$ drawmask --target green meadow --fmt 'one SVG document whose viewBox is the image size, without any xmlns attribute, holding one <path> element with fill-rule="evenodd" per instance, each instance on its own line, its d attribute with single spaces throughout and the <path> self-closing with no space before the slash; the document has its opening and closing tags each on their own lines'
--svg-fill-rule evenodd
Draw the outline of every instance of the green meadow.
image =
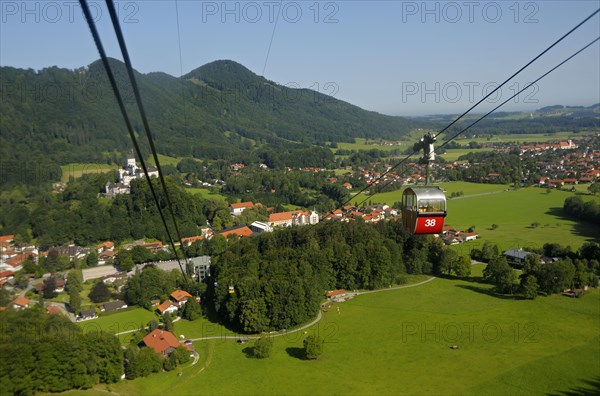
<svg viewBox="0 0 600 396">
<path fill-rule="evenodd" d="M 543 189 L 530 187 L 517 190 L 511 190 L 495 194 L 483 195 L 468 197 L 461 197 L 449 200 L 447 205 L 448 215 L 446 223 L 460 229 L 464 229 L 474 226 L 481 238 L 477 241 L 462 245 L 466 248 L 476 246 L 486 240 L 496 243 L 503 249 L 533 246 L 540 247 L 545 243 L 558 243 L 562 245 L 569 245 L 576 249 L 587 241 L 600 241 L 600 227 L 589 223 L 579 222 L 563 216 L 562 209 L 565 199 L 574 194 L 569 192 L 554 190 L 548 193 Z M 583 199 L 600 199 L 589 196 Z M 492 230 L 492 224 L 496 224 L 497 228 Z"/>
<path fill-rule="evenodd" d="M 471 153 L 489 152 L 495 150 L 491 148 L 472 149 L 468 148 L 460 148 L 458 149 L 447 149 L 445 153 L 440 155 L 444 160 L 449 161 L 454 161 L 458 160 L 462 156 Z"/>
<path fill-rule="evenodd" d="M 600 241 L 600 227 L 587 223 L 577 221 L 563 216 L 562 209 L 565 199 L 575 193 L 552 189 L 548 194 L 545 189 L 530 187 L 511 191 L 507 185 L 482 184 L 462 182 L 440 183 L 448 198 L 454 192 L 463 192 L 465 196 L 449 199 L 447 205 L 448 214 L 446 224 L 465 230 L 473 225 L 481 239 L 461 245 L 456 249 L 461 250 L 479 247 L 486 241 L 497 243 L 502 249 L 532 246 L 540 247 L 545 243 L 558 243 L 571 246 L 576 249 L 587 241 Z M 402 190 L 378 194 L 373 196 L 361 195 L 354 198 L 353 203 L 361 202 L 384 203 L 390 205 L 401 200 Z M 600 196 L 585 195 L 584 200 L 595 199 L 600 202 Z M 492 224 L 498 227 L 492 230 Z"/>
<path fill-rule="evenodd" d="M 578 133 L 563 131 L 564 132 L 559 132 L 544 134 L 512 134 L 494 135 L 490 137 L 481 137 L 471 138 L 467 137 L 455 140 L 457 143 L 466 144 L 470 142 L 485 143 L 503 142 L 504 143 L 509 142 L 530 143 L 560 140 L 585 136 L 590 134 L 582 133 Z"/>
<path fill-rule="evenodd" d="M 135 308 L 128 308 L 124 310 L 120 310 L 114 313 L 100 315 L 98 318 L 76 323 L 85 333 L 90 332 L 97 332 L 102 331 L 114 334 L 132 330 L 136 330 L 140 328 L 142 324 L 147 325 L 150 320 L 156 316 L 155 314 L 142 308 L 137 307 Z"/>
<path fill-rule="evenodd" d="M 592 290 L 578 300 L 557 295 L 530 300 L 494 295 L 489 285 L 480 283 L 482 265 L 475 265 L 473 278 L 467 280 L 439 279 L 414 287 L 361 295 L 328 311 L 320 322 L 307 330 L 307 334 L 317 334 L 325 339 L 324 353 L 318 361 L 307 361 L 300 358 L 302 344 L 305 334 L 297 333 L 274 338 L 272 357 L 262 360 L 248 358 L 249 344 L 239 345 L 232 338 L 193 342 L 201 360 L 194 366 L 181 367 L 173 371 L 111 385 L 100 385 L 89 391 L 68 392 L 74 394 L 103 395 L 107 392 L 120 395 L 268 394 L 386 394 L 539 394 L 596 391 L 600 364 L 600 291 Z"/>
<path fill-rule="evenodd" d="M 187 191 L 192 194 L 196 194 L 201 196 L 202 198 L 209 199 L 213 199 L 225 201 L 227 197 L 221 194 L 215 193 L 210 190 L 211 189 L 205 188 L 186 188 L 186 192 Z"/>
<path fill-rule="evenodd" d="M 342 143 L 344 142 L 337 143 L 338 147 L 335 149 L 331 149 L 335 152 L 337 149 L 348 150 L 369 150 L 376 149 L 384 151 L 390 151 L 398 149 L 403 150 L 407 147 L 407 144 L 405 143 L 398 145 L 389 146 L 379 145 L 380 140 L 376 139 L 372 139 L 356 138 L 354 143 Z"/>
<path fill-rule="evenodd" d="M 69 181 L 72 176 L 75 179 L 80 177 L 85 174 L 91 174 L 106 173 L 114 171 L 118 168 L 116 165 L 101 164 L 89 163 L 69 163 L 71 164 L 62 165 L 61 168 L 62 173 L 61 177 L 61 181 L 65 183 Z"/>
</svg>

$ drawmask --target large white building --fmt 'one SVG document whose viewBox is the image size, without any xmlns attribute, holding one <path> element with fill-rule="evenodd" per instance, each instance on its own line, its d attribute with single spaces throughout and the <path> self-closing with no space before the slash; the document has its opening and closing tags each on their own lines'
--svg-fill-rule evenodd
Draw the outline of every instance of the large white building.
<svg viewBox="0 0 600 396">
<path fill-rule="evenodd" d="M 142 169 L 137 166 L 135 156 L 128 153 L 125 166 L 118 169 L 118 182 L 116 183 L 107 182 L 105 186 L 105 196 L 111 198 L 119 194 L 130 194 L 130 185 L 131 181 L 145 177 Z M 157 168 L 151 166 L 147 166 L 149 177 L 158 177 L 159 175 Z"/>
</svg>

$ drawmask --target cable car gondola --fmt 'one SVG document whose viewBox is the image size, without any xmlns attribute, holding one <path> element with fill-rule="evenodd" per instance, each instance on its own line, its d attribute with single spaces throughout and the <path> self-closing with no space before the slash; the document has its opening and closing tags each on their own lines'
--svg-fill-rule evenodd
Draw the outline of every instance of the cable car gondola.
<svg viewBox="0 0 600 396">
<path fill-rule="evenodd" d="M 425 186 L 423 187 L 411 187 L 404 190 L 402 198 L 402 219 L 404 228 L 408 231 L 414 234 L 440 234 L 443 228 L 446 215 L 446 198 L 444 193 L 439 187 L 431 186 Z"/>
<path fill-rule="evenodd" d="M 414 146 L 414 151 L 423 150 L 423 156 L 419 162 L 426 165 L 426 182 L 425 186 L 407 188 L 403 193 L 402 200 L 402 219 L 404 228 L 409 232 L 416 234 L 439 234 L 442 232 L 446 215 L 446 198 L 444 192 L 438 187 L 429 185 L 430 180 L 429 169 L 430 164 L 435 160 L 435 152 L 433 144 L 437 139 L 430 133 L 421 138 Z"/>
</svg>

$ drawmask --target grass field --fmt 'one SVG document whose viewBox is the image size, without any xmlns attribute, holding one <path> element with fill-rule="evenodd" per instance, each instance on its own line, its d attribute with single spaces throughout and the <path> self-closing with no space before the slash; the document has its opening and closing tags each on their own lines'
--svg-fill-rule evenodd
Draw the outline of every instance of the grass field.
<svg viewBox="0 0 600 396">
<path fill-rule="evenodd" d="M 180 162 L 181 158 L 175 157 L 171 157 L 166 155 L 160 154 L 158 154 L 158 158 L 160 162 L 161 165 L 170 165 L 175 166 Z M 154 165 L 156 164 L 152 155 L 148 160 L 148 162 Z"/>
<path fill-rule="evenodd" d="M 540 247 L 545 243 L 558 243 L 571 246 L 576 249 L 587 241 L 600 241 L 600 227 L 563 217 L 561 209 L 566 198 L 574 194 L 570 192 L 554 190 L 547 194 L 545 189 L 532 187 L 506 191 L 510 187 L 506 185 L 483 184 L 460 182 L 440 183 L 448 198 L 454 192 L 464 192 L 464 197 L 449 199 L 447 204 L 448 216 L 445 223 L 464 230 L 474 225 L 481 238 L 476 241 L 457 246 L 458 250 L 478 248 L 487 240 L 498 244 L 500 248 L 536 246 Z M 365 195 L 356 196 L 353 202 L 359 202 L 367 198 L 367 202 L 392 204 L 401 200 L 402 189 L 394 192 L 377 194 L 371 198 Z M 591 196 L 582 196 L 583 200 L 596 199 L 600 204 L 600 196 Z M 498 224 L 498 229 L 490 230 L 491 224 Z M 536 229 L 530 225 L 535 222 L 541 223 Z"/>
<path fill-rule="evenodd" d="M 564 200 L 574 194 L 567 192 L 555 190 L 548 193 L 543 189 L 531 187 L 494 194 L 460 198 L 448 200 L 448 216 L 445 223 L 463 230 L 473 225 L 482 238 L 461 246 L 468 248 L 480 245 L 487 240 L 497 243 L 502 248 L 535 246 L 540 247 L 545 243 L 559 243 L 563 245 L 569 245 L 576 249 L 587 241 L 600 241 L 600 227 L 563 217 L 562 210 Z M 491 224 L 498 224 L 498 229 L 490 230 Z M 530 225 L 535 222 L 541 223 L 537 228 Z M 585 200 L 593 198 L 585 196 Z"/>
<path fill-rule="evenodd" d="M 541 394 L 599 390 L 587 381 L 598 381 L 600 362 L 600 339 L 598 319 L 600 312 L 600 293 L 595 289 L 577 300 L 559 296 L 541 297 L 533 301 L 493 296 L 488 285 L 479 283 L 476 277 L 470 280 L 437 279 L 417 287 L 363 295 L 339 305 L 341 311 L 330 310 L 319 323 L 307 331 L 325 337 L 324 355 L 317 361 L 306 361 L 298 358 L 304 334 L 294 334 L 275 338 L 272 357 L 262 360 L 248 358 L 244 351 L 248 346 L 224 339 L 197 342 L 193 343 L 202 358 L 196 366 L 180 368 L 172 372 L 95 388 L 87 392 L 77 391 L 68 393 L 105 395 L 107 390 L 118 395 L 207 394 L 406 394 Z M 474 275 L 481 275 L 481 266 L 474 266 Z M 459 349 L 451 350 L 450 345 L 458 345 Z"/>
<path fill-rule="evenodd" d="M 473 152 L 471 153 L 476 153 L 493 151 L 494 149 L 490 148 L 474 149 L 465 148 L 462 148 L 458 149 L 448 149 L 445 154 L 439 155 L 447 161 L 454 161 L 458 160 L 459 157 L 467 154 Z"/>
<path fill-rule="evenodd" d="M 139 329 L 142 324 L 146 325 L 156 315 L 142 308 L 131 308 L 106 315 L 102 315 L 96 319 L 93 319 L 76 323 L 84 332 L 102 331 L 114 334 L 126 331 Z"/>
<path fill-rule="evenodd" d="M 210 189 L 204 188 L 186 188 L 186 192 L 187 191 L 192 194 L 197 194 L 206 199 L 226 200 L 226 196 L 216 193 L 211 192 Z"/>
<path fill-rule="evenodd" d="M 61 166 L 62 175 L 61 176 L 61 181 L 65 183 L 69 181 L 72 176 L 75 179 L 80 177 L 85 174 L 89 174 L 106 173 L 117 170 L 117 165 L 100 164 L 88 163 L 90 164 L 78 163 L 72 163 Z"/>
<path fill-rule="evenodd" d="M 458 143 L 463 144 L 473 141 L 479 143 L 508 142 L 530 143 L 533 142 L 542 142 L 586 136 L 586 133 L 577 133 L 564 131 L 560 132 L 545 134 L 515 134 L 495 135 L 489 138 L 488 137 L 468 138 L 454 140 Z"/>
<path fill-rule="evenodd" d="M 338 143 L 338 148 L 332 149 L 334 153 L 337 149 L 348 150 L 369 150 L 376 149 L 384 151 L 390 151 L 398 149 L 403 150 L 407 147 L 407 144 L 405 143 L 401 145 L 387 146 L 378 145 L 379 139 L 372 139 L 368 140 L 363 138 L 356 138 L 354 143 Z"/>
</svg>

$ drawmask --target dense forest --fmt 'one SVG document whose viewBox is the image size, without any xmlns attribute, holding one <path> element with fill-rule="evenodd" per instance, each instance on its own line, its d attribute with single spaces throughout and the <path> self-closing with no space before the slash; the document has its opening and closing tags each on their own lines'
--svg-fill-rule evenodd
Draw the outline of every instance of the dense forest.
<svg viewBox="0 0 600 396">
<path fill-rule="evenodd" d="M 457 255 L 447 254 L 447 250 L 439 240 L 407 233 L 400 222 L 392 221 L 371 225 L 357 221 L 348 223 L 334 222 L 321 223 L 314 226 L 296 227 L 229 242 L 220 253 L 213 251 L 212 280 L 207 292 L 214 309 L 223 319 L 237 329 L 247 332 L 256 332 L 288 328 L 308 321 L 315 316 L 325 292 L 332 289 L 377 289 L 404 282 L 405 274 L 443 273 L 461 260 Z"/>
<path fill-rule="evenodd" d="M 238 63 L 231 61 L 216 61 L 203 66 L 180 78 L 176 78 L 163 73 L 136 74 L 156 144 L 160 152 L 167 155 L 236 161 L 281 161 L 291 166 L 317 166 L 331 160 L 329 150 L 314 151 L 312 147 L 330 142 L 352 141 L 354 137 L 381 137 L 398 139 L 416 126 L 423 126 L 431 124 L 367 111 L 319 92 L 279 85 L 253 73 Z M 1 67 L 0 84 L 3 99 L 0 103 L 0 156 L 3 160 L 0 172 L 0 184 L 33 183 L 56 179 L 60 172 L 58 165 L 74 162 L 95 163 L 120 163 L 123 154 L 132 148 L 102 64 L 98 60 L 88 66 L 73 70 L 51 67 L 39 71 Z M 110 60 L 130 114 L 136 114 L 134 97 L 122 62 Z M 133 116 L 133 124 L 137 133 L 142 132 L 141 120 Z M 147 142 L 141 139 L 142 150 L 148 155 Z M 263 150 L 268 142 L 270 151 Z"/>
<path fill-rule="evenodd" d="M 39 392 L 59 392 L 75 388 L 89 388 L 99 383 L 113 383 L 119 380 L 123 372 L 123 352 L 117 337 L 106 333 L 93 333 L 83 334 L 79 328 L 63 315 L 47 315 L 38 305 L 26 310 L 19 311 L 9 310 L 0 312 L 0 323 L 2 327 L 0 335 L 0 387 L 2 394 L 30 395 Z"/>
</svg>

